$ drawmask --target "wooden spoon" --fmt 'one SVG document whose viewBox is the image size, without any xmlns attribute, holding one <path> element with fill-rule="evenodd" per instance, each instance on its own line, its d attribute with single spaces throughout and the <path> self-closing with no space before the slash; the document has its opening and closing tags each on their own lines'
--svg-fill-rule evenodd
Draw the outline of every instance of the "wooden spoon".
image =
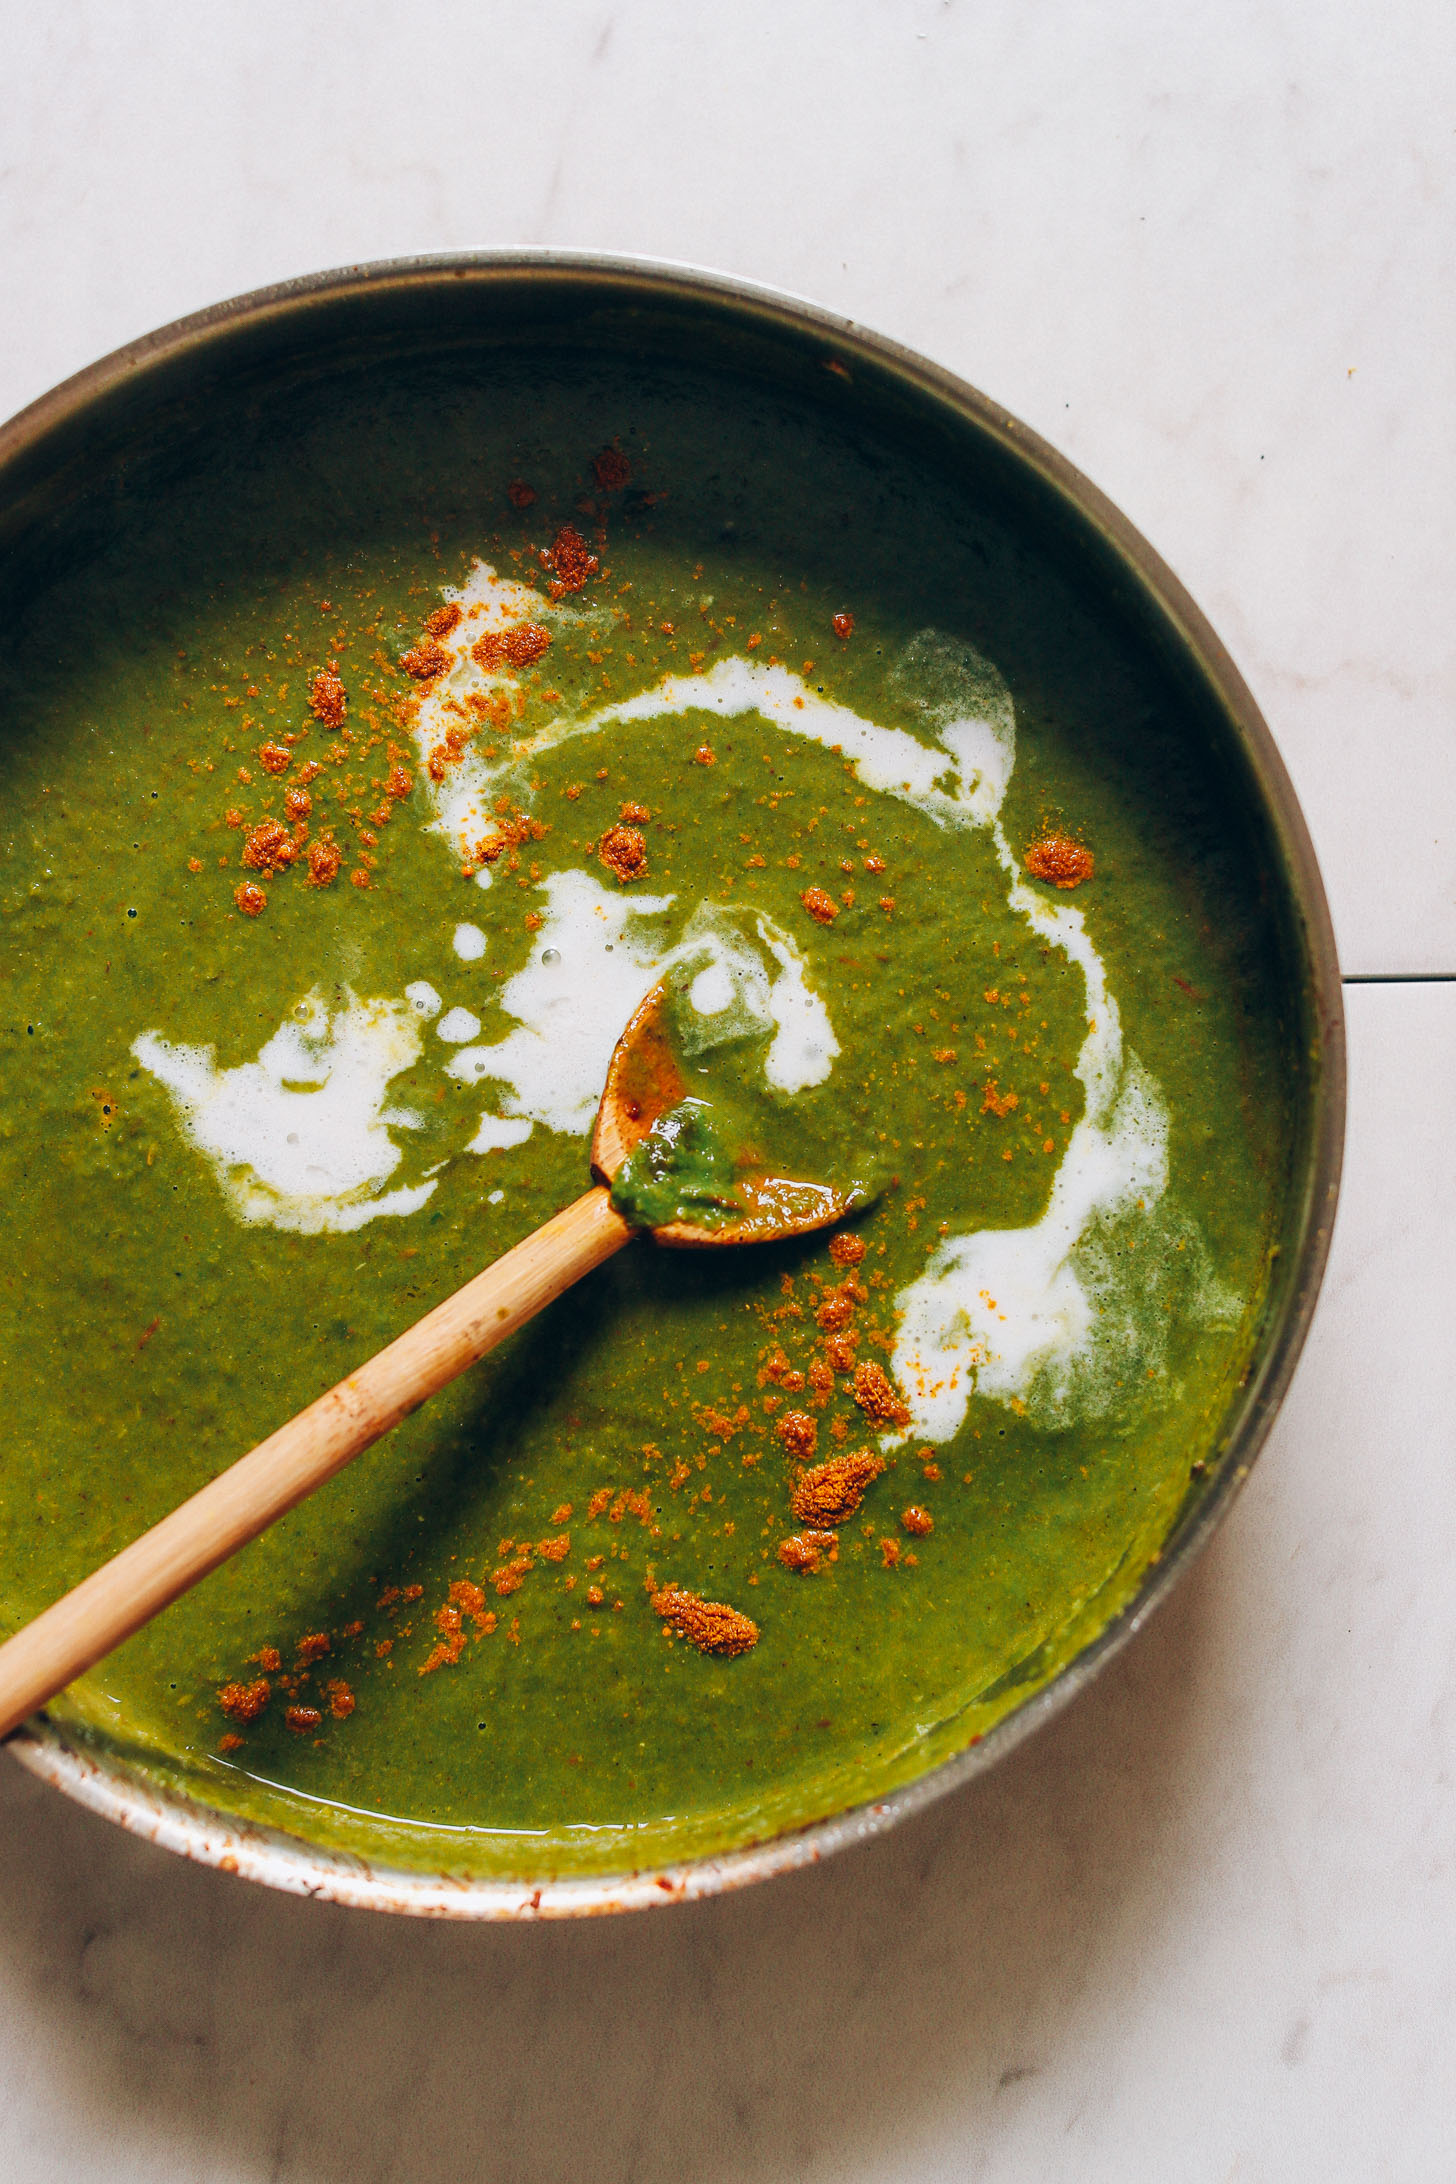
<svg viewBox="0 0 1456 2184">
<path fill-rule="evenodd" d="M 607 1186 L 623 1160 L 685 1091 L 661 1018 L 663 991 L 659 986 L 640 1004 L 613 1053 L 592 1139 L 591 1164 L 598 1183 L 146 1532 L 0 1646 L 0 1739 L 10 1734 L 25 1718 L 304 1498 L 638 1233 L 613 1207 Z M 692 1247 L 775 1240 L 830 1224 L 850 1209 L 851 1200 L 825 1186 L 749 1172 L 739 1184 L 746 1208 L 744 1219 L 711 1229 L 680 1221 L 649 1232 L 661 1243 Z"/>
</svg>

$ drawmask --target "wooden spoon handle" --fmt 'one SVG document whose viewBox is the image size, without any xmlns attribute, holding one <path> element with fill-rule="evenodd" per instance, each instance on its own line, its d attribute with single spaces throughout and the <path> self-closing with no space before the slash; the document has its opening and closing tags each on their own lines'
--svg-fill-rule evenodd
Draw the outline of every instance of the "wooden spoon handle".
<svg viewBox="0 0 1456 2184">
<path fill-rule="evenodd" d="M 630 1239 L 634 1232 L 612 1208 L 607 1190 L 599 1186 L 565 1209 L 225 1471 L 41 1614 L 0 1648 L 0 1737 L 258 1534 Z"/>
</svg>

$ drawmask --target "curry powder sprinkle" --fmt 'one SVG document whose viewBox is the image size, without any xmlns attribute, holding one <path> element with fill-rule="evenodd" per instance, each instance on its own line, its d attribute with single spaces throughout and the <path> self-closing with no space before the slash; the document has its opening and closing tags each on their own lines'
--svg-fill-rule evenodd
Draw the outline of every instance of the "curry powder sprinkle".
<svg viewBox="0 0 1456 2184">
<path fill-rule="evenodd" d="M 845 1285 L 829 1290 L 815 1311 L 815 1320 L 825 1334 L 836 1334 L 844 1331 L 853 1315 L 856 1300 Z"/>
<path fill-rule="evenodd" d="M 911 1505 L 902 1512 L 900 1521 L 903 1529 L 910 1534 L 917 1536 L 928 1536 L 934 1528 L 934 1521 L 930 1514 L 922 1505 Z"/>
<path fill-rule="evenodd" d="M 794 1485 L 789 1502 L 794 1518 L 802 1524 L 825 1526 L 841 1524 L 854 1514 L 870 1485 L 886 1468 L 884 1460 L 872 1450 L 846 1451 L 804 1473 Z"/>
<path fill-rule="evenodd" d="M 848 1231 L 838 1231 L 831 1237 L 828 1248 L 830 1257 L 837 1266 L 846 1267 L 858 1265 L 864 1258 L 866 1250 L 864 1239 L 856 1233 Z"/>
<path fill-rule="evenodd" d="M 800 897 L 803 907 L 816 922 L 825 926 L 831 925 L 839 915 L 839 907 L 825 890 L 815 885 L 805 890 Z"/>
<path fill-rule="evenodd" d="M 540 556 L 541 564 L 553 573 L 549 589 L 551 597 L 555 599 L 581 591 L 589 578 L 597 574 L 600 565 L 598 557 L 590 551 L 584 539 L 574 526 L 567 524 L 560 528 L 551 548 L 542 550 Z"/>
<path fill-rule="evenodd" d="M 261 915 L 267 904 L 266 892 L 254 883 L 244 881 L 234 890 L 234 901 L 239 911 L 246 916 L 254 918 Z"/>
<path fill-rule="evenodd" d="M 342 853 L 331 836 L 325 835 L 308 845 L 306 857 L 309 870 L 309 886 L 320 887 L 332 884 L 342 866 Z"/>
<path fill-rule="evenodd" d="M 471 658 L 486 672 L 498 672 L 505 668 L 521 669 L 534 663 L 545 655 L 552 641 L 550 632 L 539 624 L 527 620 L 504 631 L 488 631 L 471 646 Z"/>
<path fill-rule="evenodd" d="M 1032 875 L 1061 889 L 1072 889 L 1093 876 L 1094 860 L 1091 852 L 1083 845 L 1062 834 L 1050 833 L 1029 846 L 1024 853 L 1025 867 Z"/>
<path fill-rule="evenodd" d="M 310 686 L 309 699 L 310 712 L 326 727 L 336 730 L 343 725 L 347 712 L 347 697 L 344 684 L 335 671 L 325 669 L 315 675 Z"/>
<path fill-rule="evenodd" d="M 759 1627 L 748 1617 L 725 1603 L 709 1601 L 684 1588 L 670 1585 L 650 1595 L 650 1604 L 656 1614 L 702 1652 L 732 1657 L 745 1653 L 759 1641 Z"/>
<path fill-rule="evenodd" d="M 624 885 L 646 876 L 648 868 L 646 840 L 637 828 L 619 825 L 609 830 L 602 838 L 599 848 L 599 859 Z"/>
<path fill-rule="evenodd" d="M 472 1580 L 454 1580 L 449 1587 L 450 1602 L 474 1621 L 481 1635 L 489 1635 L 496 1628 L 496 1615 L 486 1606 L 486 1596 L 482 1588 Z"/>
<path fill-rule="evenodd" d="M 796 1461 L 807 1462 L 813 1455 L 817 1445 L 818 1427 L 816 1421 L 803 1410 L 792 1410 L 777 1422 L 776 1431 L 785 1448 Z"/>
<path fill-rule="evenodd" d="M 266 819 L 250 830 L 245 839 L 242 854 L 242 863 L 246 867 L 270 877 L 293 863 L 298 849 L 288 829 L 278 819 Z"/>
<path fill-rule="evenodd" d="M 854 1400 L 873 1422 L 898 1427 L 908 1422 L 909 1413 L 885 1372 L 878 1364 L 868 1361 L 857 1366 L 853 1376 L 851 1390 Z"/>
<path fill-rule="evenodd" d="M 249 1684 L 230 1682 L 219 1691 L 219 1704 L 223 1712 L 232 1720 L 247 1723 L 254 1721 L 262 1711 L 271 1697 L 271 1686 L 267 1678 L 260 1678 Z"/>
<path fill-rule="evenodd" d="M 592 459 L 591 466 L 592 473 L 599 489 L 609 492 L 619 490 L 628 483 L 631 477 L 630 461 L 618 448 L 608 446 L 601 451 Z"/>
<path fill-rule="evenodd" d="M 838 1535 L 831 1530 L 808 1529 L 798 1534 L 787 1537 L 778 1545 L 777 1558 L 783 1566 L 797 1573 L 810 1574 L 817 1572 L 823 1559 L 833 1560 L 837 1557 Z"/>
<path fill-rule="evenodd" d="M 401 664 L 409 675 L 419 681 L 432 680 L 452 665 L 452 655 L 434 637 L 425 636 L 402 656 Z"/>
</svg>

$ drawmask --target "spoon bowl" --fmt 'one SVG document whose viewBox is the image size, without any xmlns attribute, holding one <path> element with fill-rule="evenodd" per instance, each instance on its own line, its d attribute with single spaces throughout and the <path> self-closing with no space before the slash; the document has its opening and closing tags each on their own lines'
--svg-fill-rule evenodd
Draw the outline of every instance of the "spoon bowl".
<svg viewBox="0 0 1456 2184">
<path fill-rule="evenodd" d="M 666 1022 L 666 989 L 659 984 L 638 1004 L 613 1053 L 591 1143 L 592 1173 L 609 1186 L 624 1163 L 684 1102 L 688 1091 Z M 678 1218 L 651 1228 L 655 1243 L 687 1248 L 778 1241 L 831 1225 L 865 1202 L 863 1193 L 816 1181 L 781 1176 L 759 1158 L 756 1149 L 744 1147 L 737 1153 L 732 1194 L 742 1209 L 741 1217 L 711 1224 Z"/>
</svg>

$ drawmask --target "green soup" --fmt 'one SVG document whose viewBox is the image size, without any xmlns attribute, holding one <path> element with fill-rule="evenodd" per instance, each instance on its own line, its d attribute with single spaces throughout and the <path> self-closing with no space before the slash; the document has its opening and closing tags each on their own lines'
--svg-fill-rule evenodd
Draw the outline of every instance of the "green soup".
<svg viewBox="0 0 1456 2184">
<path fill-rule="evenodd" d="M 648 988 L 672 981 L 694 1088 L 726 1065 L 787 1175 L 854 1177 L 872 1201 L 842 1228 L 782 1245 L 689 1253 L 639 1240 L 66 1694 L 60 1717 L 155 1780 L 325 1843 L 464 1874 L 598 1873 L 737 1846 L 886 1791 L 968 1745 L 1057 1671 L 1134 1594 L 1210 1455 L 1252 1350 L 1284 1193 L 1289 1092 L 1254 865 L 1173 690 L 1085 605 L 1073 581 L 942 479 L 751 383 L 525 353 L 475 368 L 394 367 L 293 396 L 143 489 L 14 613 L 2 660 L 0 1182 L 13 1240 L 0 1292 L 0 1613 L 12 1629 L 588 1185 L 588 1136 L 611 1045 Z M 859 1499 L 801 1545 L 804 1468 L 865 1454 Z M 736 1654 L 700 1649 L 660 1604 L 675 1592 L 732 1609 L 757 1635 Z M 717 1191 L 722 1149 L 703 1144 L 690 1188 Z"/>
</svg>

